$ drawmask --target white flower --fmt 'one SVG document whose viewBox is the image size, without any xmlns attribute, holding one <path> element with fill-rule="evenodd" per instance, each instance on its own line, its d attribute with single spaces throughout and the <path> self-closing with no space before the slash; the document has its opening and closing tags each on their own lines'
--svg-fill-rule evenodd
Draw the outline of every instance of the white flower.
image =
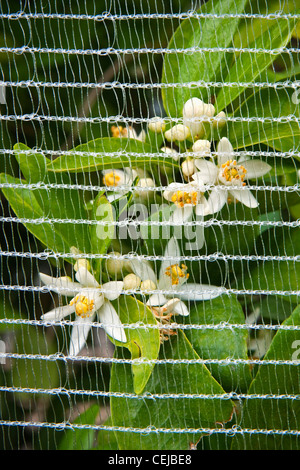
<svg viewBox="0 0 300 470">
<path fill-rule="evenodd" d="M 190 99 L 184 104 L 183 111 L 183 124 L 188 127 L 193 138 L 201 138 L 205 133 L 204 121 L 208 121 L 215 115 L 215 109 L 213 105 L 205 103 L 200 99 L 195 97 Z"/>
<path fill-rule="evenodd" d="M 123 343 L 127 341 L 123 326 L 116 311 L 110 301 L 117 299 L 121 295 L 123 288 L 123 281 L 114 281 L 108 282 L 100 286 L 92 274 L 87 270 L 85 266 L 79 264 L 75 277 L 78 282 L 73 282 L 68 276 L 55 278 L 42 273 L 40 273 L 40 279 L 49 289 L 61 295 L 73 297 L 68 305 L 57 307 L 40 317 L 44 320 L 61 320 L 65 317 L 74 313 L 77 315 L 72 329 L 69 354 L 73 356 L 77 355 L 85 344 L 93 321 L 97 314 L 99 319 L 108 335 L 114 339 Z"/>
<path fill-rule="evenodd" d="M 111 169 L 103 170 L 103 184 L 107 187 L 108 191 L 113 188 L 115 189 L 114 191 L 109 193 L 107 196 L 108 201 L 112 202 L 128 193 L 132 189 L 132 185 L 135 179 L 138 175 L 136 170 L 130 168 L 126 168 L 123 170 L 115 169 Z M 115 190 L 120 186 L 120 190 Z"/>
<path fill-rule="evenodd" d="M 151 118 L 148 124 L 148 127 L 151 132 L 157 133 L 164 132 L 165 130 L 166 125 L 163 119 L 159 117 L 154 117 L 152 118 Z"/>
<path fill-rule="evenodd" d="M 181 142 L 187 139 L 190 135 L 190 128 L 182 124 L 177 124 L 170 129 L 165 132 L 165 139 L 171 142 L 176 141 Z"/>
<path fill-rule="evenodd" d="M 228 139 L 224 137 L 220 141 L 217 148 L 218 158 L 217 164 L 204 159 L 196 159 L 195 164 L 199 171 L 195 173 L 192 177 L 197 184 L 198 182 L 202 189 L 204 184 L 216 185 L 211 191 L 209 198 L 207 199 L 207 203 L 205 215 L 215 213 L 221 210 L 229 197 L 239 201 L 246 206 L 250 208 L 254 208 L 258 207 L 258 202 L 249 189 L 245 187 L 247 179 L 258 178 L 268 173 L 271 169 L 270 165 L 260 160 L 235 160 L 233 148 Z"/>
<path fill-rule="evenodd" d="M 172 237 L 169 241 L 165 250 L 164 255 L 165 258 L 161 263 L 158 279 L 149 262 L 144 260 L 131 260 L 131 270 L 144 282 L 152 286 L 152 291 L 156 289 L 161 292 L 151 294 L 147 302 L 148 306 L 155 309 L 158 314 L 171 314 L 187 316 L 189 312 L 188 308 L 182 300 L 209 300 L 219 296 L 224 292 L 224 288 L 199 284 L 185 284 L 189 277 L 187 270 L 187 266 L 182 263 L 179 265 L 180 251 L 176 238 Z M 162 310 L 157 308 L 162 306 Z"/>
<path fill-rule="evenodd" d="M 200 180 L 198 180 L 198 185 L 193 182 L 187 184 L 174 182 L 169 185 L 163 193 L 163 197 L 170 202 L 174 203 L 176 207 L 170 219 L 170 220 L 176 224 L 182 224 L 190 218 L 194 209 L 197 216 L 203 216 L 207 208 L 207 201 L 203 194 L 205 189 L 203 185 L 200 185 Z"/>
</svg>

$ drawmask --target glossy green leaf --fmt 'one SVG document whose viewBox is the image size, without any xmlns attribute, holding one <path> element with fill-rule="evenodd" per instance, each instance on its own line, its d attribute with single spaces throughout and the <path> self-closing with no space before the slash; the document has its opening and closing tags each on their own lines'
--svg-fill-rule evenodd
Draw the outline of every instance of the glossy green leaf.
<svg viewBox="0 0 300 470">
<path fill-rule="evenodd" d="M 26 188 L 2 188 L 2 191 L 9 203 L 16 216 L 21 219 L 27 219 L 32 220 L 37 219 L 41 219 L 45 216 L 35 197 L 34 192 Z M 64 237 L 54 229 L 54 225 L 47 223 L 40 224 L 27 222 L 23 222 L 28 230 L 46 246 L 50 249 L 61 252 L 66 252 L 68 244 Z M 0 174 L 0 182 L 5 183 L 14 184 L 27 183 L 23 180 L 17 179 L 5 174 Z"/>
<path fill-rule="evenodd" d="M 157 323 L 150 309 L 145 304 L 130 296 L 126 295 L 121 297 L 118 302 L 116 308 L 123 324 L 139 323 L 142 325 L 134 328 L 124 328 L 128 341 L 125 345 L 130 351 L 133 359 L 140 359 L 145 360 L 145 364 L 132 364 L 132 374 L 129 370 L 130 375 L 133 375 L 133 385 L 135 393 L 140 394 L 144 389 L 154 368 L 154 363 L 152 364 L 146 361 L 155 361 L 158 357 L 160 346 L 160 337 L 158 328 L 155 328 Z M 153 328 L 144 328 L 143 324 L 153 325 Z"/>
<path fill-rule="evenodd" d="M 252 434 L 236 435 L 233 440 L 232 449 L 263 450 L 290 450 L 299 448 L 299 436 L 293 435 L 291 431 L 299 431 L 300 421 L 300 404 L 299 400 L 300 388 L 300 376 L 299 365 L 286 363 L 280 364 L 265 363 L 260 366 L 256 375 L 248 390 L 248 395 L 264 395 L 270 398 L 259 397 L 246 399 L 243 407 L 242 418 L 239 424 L 242 428 L 255 430 Z M 283 322 L 283 326 L 290 327 L 290 330 L 286 329 L 279 330 L 274 337 L 269 349 L 264 357 L 264 361 L 288 361 L 299 360 L 300 352 L 300 330 L 292 329 L 293 326 L 300 327 L 300 307 L 298 306 L 287 320 Z M 265 431 L 275 430 L 269 434 Z"/>
<path fill-rule="evenodd" d="M 76 428 L 73 430 L 68 430 L 64 432 L 64 435 L 59 444 L 58 450 L 88 450 L 93 448 L 95 439 L 96 429 L 90 429 Z M 82 426 L 87 425 L 94 425 L 97 417 L 98 417 L 100 412 L 100 408 L 98 404 L 93 404 L 85 411 L 78 416 L 72 423 L 73 424 Z"/>
<path fill-rule="evenodd" d="M 233 118 L 242 118 L 245 120 L 237 121 L 228 121 L 226 134 L 235 148 L 242 148 L 260 143 L 266 144 L 279 151 L 286 152 L 295 150 L 299 147 L 300 125 L 300 109 L 294 89 L 277 89 L 267 88 L 259 91 L 245 101 L 243 105 L 235 111 Z M 284 165 L 284 161 L 280 161 L 279 167 Z M 270 159 L 269 164 L 274 164 Z"/>
<path fill-rule="evenodd" d="M 108 138 L 100 138 L 78 146 L 73 150 L 71 154 L 60 156 L 47 165 L 48 171 L 55 172 L 90 172 L 100 170 L 113 168 L 136 167 L 141 167 L 143 168 L 163 164 L 171 168 L 174 164 L 167 154 L 162 153 L 158 156 L 147 155 L 153 152 L 151 145 L 134 139 L 118 138 Z M 84 155 L 90 153 L 92 155 Z"/>
<path fill-rule="evenodd" d="M 245 360 L 248 358 L 247 349 L 248 330 L 236 328 L 231 329 L 227 328 L 210 329 L 187 329 L 186 334 L 193 347 L 200 357 L 204 359 L 217 359 L 222 360 L 228 358 Z M 217 325 L 222 323 L 226 323 L 236 325 L 241 325 L 245 324 L 245 317 L 240 304 L 235 296 L 223 295 L 215 299 L 209 301 L 197 302 L 190 312 L 188 322 L 192 325 Z M 212 364 L 208 366 L 214 376 L 226 391 L 239 390 L 246 390 L 252 379 L 249 364 L 225 365 Z"/>
<path fill-rule="evenodd" d="M 277 20 L 272 22 L 268 28 L 264 31 L 258 29 L 252 41 L 250 40 L 245 47 L 248 50 L 243 50 L 237 57 L 235 61 L 231 66 L 227 75 L 224 79 L 225 83 L 239 83 L 243 84 L 239 86 L 228 86 L 220 88 L 216 102 L 216 107 L 218 112 L 224 109 L 238 97 L 246 88 L 244 83 L 254 83 L 257 77 L 274 61 L 275 57 L 273 50 L 279 50 L 285 47 L 290 39 L 293 29 L 291 23 L 284 18 L 277 18 Z M 296 14 L 299 9 L 295 9 Z M 295 20 L 291 20 L 293 25 Z"/>
<path fill-rule="evenodd" d="M 46 166 L 48 162 L 46 158 L 43 154 L 39 154 L 34 152 L 30 153 L 31 149 L 22 143 L 14 144 L 15 156 L 19 165 L 21 171 L 24 177 L 28 183 L 37 183 L 43 181 L 46 175 Z"/>
<path fill-rule="evenodd" d="M 46 219 L 42 223 L 29 222 L 26 226 L 39 240 L 49 248 L 55 251 L 69 252 L 71 246 L 76 246 L 83 252 L 90 252 L 90 241 L 88 224 L 84 223 L 86 216 L 83 197 L 83 191 L 79 191 L 72 187 L 73 182 L 69 174 L 55 174 L 47 171 L 47 165 L 48 159 L 42 154 L 30 153 L 30 148 L 20 143 L 14 146 L 15 156 L 19 164 L 19 168 L 25 179 L 14 178 L 8 175 L 1 174 L 1 183 L 10 184 L 24 185 L 24 188 L 3 188 L 3 193 L 8 200 L 17 217 L 28 219 Z M 25 187 L 32 184 L 34 187 Z M 56 218 L 57 222 L 50 221 Z"/>
<path fill-rule="evenodd" d="M 226 59 L 231 56 L 224 49 L 228 48 L 233 40 L 233 36 L 239 22 L 239 18 L 218 17 L 218 15 L 232 14 L 233 10 L 236 14 L 242 13 L 247 2 L 243 0 L 221 0 L 217 2 L 210 0 L 198 12 L 208 14 L 208 17 L 194 18 L 189 18 L 182 22 L 171 39 L 167 49 L 176 49 L 180 50 L 198 48 L 204 51 L 165 54 L 162 78 L 162 83 L 169 83 L 210 82 L 221 80 L 223 68 L 228 67 Z M 168 115 L 172 117 L 180 117 L 185 102 L 192 97 L 198 97 L 206 101 L 211 97 L 211 91 L 203 86 L 190 88 L 185 86 L 175 87 L 167 87 L 162 89 L 163 104 Z M 210 48 L 217 49 L 212 52 L 206 50 Z"/>
<path fill-rule="evenodd" d="M 184 334 L 179 331 L 177 336 L 173 336 L 171 340 L 162 345 L 159 360 L 179 360 L 179 363 L 160 363 L 156 365 L 150 378 L 144 390 L 143 398 L 135 397 L 115 397 L 111 398 L 111 404 L 112 422 L 114 426 L 129 427 L 141 431 L 135 432 L 115 432 L 120 449 L 183 450 L 188 450 L 191 443 L 195 443 L 200 439 L 202 428 L 215 428 L 217 422 L 222 423 L 230 420 L 233 409 L 233 403 L 229 400 L 216 397 L 210 398 L 198 398 L 197 394 L 223 394 L 224 391 L 220 385 L 211 375 L 205 365 L 193 362 L 199 358 Z M 134 387 L 130 371 L 130 365 L 115 363 L 112 368 L 110 391 L 133 394 Z M 183 398 L 180 394 L 189 395 Z M 188 365 L 184 361 L 191 361 Z M 180 429 L 184 432 L 175 432 Z"/>
</svg>

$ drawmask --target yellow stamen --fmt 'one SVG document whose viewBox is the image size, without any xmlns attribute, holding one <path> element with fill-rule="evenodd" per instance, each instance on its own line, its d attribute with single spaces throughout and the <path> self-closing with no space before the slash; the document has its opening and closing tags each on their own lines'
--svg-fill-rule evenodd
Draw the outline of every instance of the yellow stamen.
<svg viewBox="0 0 300 470">
<path fill-rule="evenodd" d="M 247 172 L 246 168 L 242 165 L 237 164 L 236 160 L 229 160 L 220 166 L 223 168 L 222 176 L 227 182 L 241 181 L 243 185 L 245 185 L 244 180 Z"/>
<path fill-rule="evenodd" d="M 179 207 L 184 207 L 185 204 L 188 204 L 197 205 L 198 201 L 198 195 L 197 191 L 186 192 L 180 190 L 178 191 L 172 195 L 171 200 L 174 203 Z"/>
<path fill-rule="evenodd" d="M 103 178 L 103 183 L 107 186 L 117 186 L 121 179 L 121 177 L 120 176 L 116 174 L 112 171 L 113 172 L 107 173 L 105 174 Z"/>
<path fill-rule="evenodd" d="M 74 305 L 75 303 L 75 313 L 79 316 L 83 318 L 85 318 L 89 317 L 94 307 L 94 301 L 93 299 L 89 300 L 86 296 L 78 294 L 75 298 L 71 300 L 70 305 Z"/>
<path fill-rule="evenodd" d="M 127 129 L 122 126 L 118 126 L 113 125 L 111 128 L 112 137 L 126 137 L 128 136 L 128 132 Z"/>
<path fill-rule="evenodd" d="M 175 264 L 170 266 L 166 269 L 165 274 L 171 278 L 172 285 L 178 285 L 179 283 L 179 278 L 184 278 L 188 279 L 189 278 L 189 274 L 187 272 L 187 266 L 183 264 L 182 264 L 180 268 L 178 264 Z"/>
</svg>

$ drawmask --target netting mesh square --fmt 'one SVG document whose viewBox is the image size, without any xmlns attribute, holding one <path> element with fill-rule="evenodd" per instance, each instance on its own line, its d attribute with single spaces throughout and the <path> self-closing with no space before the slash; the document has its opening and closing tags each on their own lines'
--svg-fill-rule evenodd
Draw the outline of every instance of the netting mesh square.
<svg viewBox="0 0 300 470">
<path fill-rule="evenodd" d="M 116 0 L 20 1 L 2 0 L 0 14 L 0 189 L 1 200 L 0 427 L 2 449 L 195 450 L 299 449 L 300 403 L 299 359 L 300 355 L 299 259 L 300 99 L 300 8 L 298 0 L 120 1 Z"/>
</svg>

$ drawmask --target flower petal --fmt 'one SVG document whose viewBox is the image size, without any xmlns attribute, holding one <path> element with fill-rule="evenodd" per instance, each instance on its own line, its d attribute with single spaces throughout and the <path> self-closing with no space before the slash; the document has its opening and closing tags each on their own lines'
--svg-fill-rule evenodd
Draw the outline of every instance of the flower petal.
<svg viewBox="0 0 300 470">
<path fill-rule="evenodd" d="M 149 306 L 153 306 L 153 307 L 157 306 L 161 306 L 165 305 L 168 301 L 168 299 L 162 294 L 157 293 L 150 296 L 146 304 Z"/>
<path fill-rule="evenodd" d="M 113 202 L 118 199 L 125 195 L 126 193 L 126 191 L 118 191 L 116 192 L 112 192 L 108 194 L 107 194 L 106 198 L 109 202 Z"/>
<path fill-rule="evenodd" d="M 259 160 L 247 160 L 239 162 L 239 165 L 242 165 L 247 171 L 246 176 L 245 174 L 245 179 L 258 178 L 263 176 L 269 172 L 272 168 L 269 164 L 263 161 Z"/>
<path fill-rule="evenodd" d="M 197 216 L 203 216 L 207 215 L 208 211 L 210 207 L 208 204 L 207 199 L 204 197 L 206 196 L 201 196 L 198 203 L 195 208 L 195 212 Z"/>
<path fill-rule="evenodd" d="M 50 276 L 43 273 L 39 273 L 40 278 L 43 283 L 50 288 L 54 292 L 63 295 L 74 297 L 78 292 L 81 287 L 77 282 L 73 282 L 71 278 L 67 276 L 55 278 Z"/>
<path fill-rule="evenodd" d="M 229 192 L 232 196 L 243 204 L 247 207 L 252 208 L 257 208 L 259 204 L 258 202 L 249 189 L 245 187 L 242 188 L 244 189 L 236 190 L 230 190 Z"/>
<path fill-rule="evenodd" d="M 105 283 L 101 286 L 101 290 L 107 300 L 111 300 L 112 301 L 116 299 L 121 295 L 124 285 L 123 281 L 110 281 L 106 283 Z"/>
<path fill-rule="evenodd" d="M 71 305 L 67 304 L 69 305 L 61 306 L 57 307 L 50 311 L 42 315 L 41 315 L 40 319 L 43 320 L 47 321 L 56 320 L 60 320 L 69 315 L 75 312 L 75 305 Z"/>
<path fill-rule="evenodd" d="M 80 267 L 76 273 L 75 276 L 76 280 L 83 286 L 86 287 L 88 287 L 95 288 L 100 286 L 94 277 L 86 268 L 87 267 Z"/>
<path fill-rule="evenodd" d="M 173 313 L 180 315 L 187 316 L 190 314 L 190 313 L 188 308 L 184 302 L 180 301 L 181 302 L 176 303 L 175 308 L 174 306 Z"/>
<path fill-rule="evenodd" d="M 176 207 L 169 220 L 171 224 L 178 225 L 183 225 L 191 217 L 193 210 L 193 206 L 191 205 L 186 205 L 183 207 Z"/>
<path fill-rule="evenodd" d="M 219 170 L 217 166 L 212 162 L 204 159 L 195 159 L 194 163 L 199 172 L 194 173 L 192 177 L 197 183 L 198 181 L 203 184 L 214 184 L 217 178 Z"/>
<path fill-rule="evenodd" d="M 217 148 L 218 158 L 218 165 L 220 166 L 224 163 L 231 159 L 234 159 L 234 154 L 233 147 L 229 140 L 225 137 L 223 137 L 218 144 Z"/>
<path fill-rule="evenodd" d="M 189 283 L 181 286 L 180 291 L 175 294 L 182 300 L 198 301 L 203 300 L 209 300 L 217 297 L 221 295 L 225 292 L 225 288 L 211 285 L 200 284 L 194 283 Z"/>
<path fill-rule="evenodd" d="M 104 329 L 109 336 L 116 340 L 124 343 L 127 342 L 126 334 L 125 333 L 124 328 L 118 315 L 112 304 L 109 302 L 105 302 L 104 304 L 98 312 L 99 317 Z"/>
<path fill-rule="evenodd" d="M 224 189 L 220 190 L 220 189 L 215 188 L 211 191 L 210 195 L 207 200 L 207 203 L 205 215 L 213 214 L 218 212 L 223 208 L 226 203 L 228 195 L 228 191 Z"/>
<path fill-rule="evenodd" d="M 90 324 L 94 321 L 95 314 L 85 318 L 77 318 L 73 325 L 70 342 L 69 351 L 69 356 L 76 356 L 81 350 L 84 346 L 86 342 L 88 335 L 92 325 Z"/>
<path fill-rule="evenodd" d="M 170 259 L 163 259 L 161 263 L 159 275 L 159 280 L 164 275 L 167 268 L 173 264 L 177 264 L 179 262 L 180 254 L 180 248 L 177 240 L 175 237 L 171 237 L 165 248 L 164 253 L 164 257 Z"/>
<path fill-rule="evenodd" d="M 129 264 L 134 274 L 139 277 L 142 281 L 148 280 L 152 280 L 155 284 L 156 286 L 157 282 L 157 277 L 149 262 L 150 261 L 144 260 L 133 259 L 129 261 Z"/>
</svg>

